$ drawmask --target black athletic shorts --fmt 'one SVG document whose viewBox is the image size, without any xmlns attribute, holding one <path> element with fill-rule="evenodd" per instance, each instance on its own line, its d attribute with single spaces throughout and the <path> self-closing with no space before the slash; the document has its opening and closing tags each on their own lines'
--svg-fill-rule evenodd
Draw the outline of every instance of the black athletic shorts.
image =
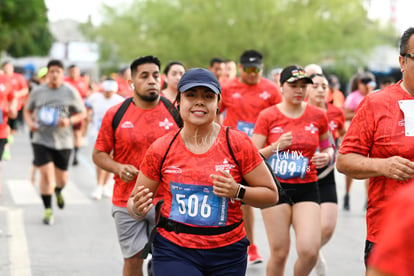
<svg viewBox="0 0 414 276">
<path fill-rule="evenodd" d="M 11 130 L 17 130 L 18 128 L 18 122 L 17 118 L 15 119 L 13 119 L 9 118 L 7 122 Z"/>
<path fill-rule="evenodd" d="M 372 242 L 368 240 L 367 239 L 365 243 L 364 256 L 364 260 L 365 266 L 367 266 L 367 262 L 371 252 L 372 252 L 372 250 L 375 246 L 376 245 Z"/>
<path fill-rule="evenodd" d="M 333 168 L 330 173 L 329 173 L 324 177 L 318 180 L 320 196 L 320 203 L 323 203 L 327 202 L 336 203 L 338 202 L 337 198 L 336 185 L 334 172 Z M 324 170 L 326 168 L 322 168 L 324 169 L 318 170 L 318 174 Z"/>
<path fill-rule="evenodd" d="M 278 206 L 280 204 L 287 203 L 291 205 L 295 204 L 295 203 L 308 201 L 315 202 L 319 204 L 320 200 L 319 187 L 317 182 L 313 182 L 311 183 L 305 183 L 295 184 L 281 183 L 281 185 L 284 189 L 287 194 L 290 198 L 292 202 L 288 202 L 284 200 L 283 199 L 278 202 Z"/>
<path fill-rule="evenodd" d="M 2 138 L 4 139 L 0 139 L 0 160 L 2 160 L 2 158 L 5 146 L 7 143 L 7 138 Z"/>
<path fill-rule="evenodd" d="M 56 167 L 60 169 L 65 171 L 68 170 L 69 165 L 69 161 L 72 150 L 73 149 L 67 149 L 57 150 L 43 146 L 43 145 L 36 144 L 32 144 L 34 156 L 33 165 L 37 166 L 41 166 L 46 164 L 50 162 L 53 162 Z"/>
</svg>

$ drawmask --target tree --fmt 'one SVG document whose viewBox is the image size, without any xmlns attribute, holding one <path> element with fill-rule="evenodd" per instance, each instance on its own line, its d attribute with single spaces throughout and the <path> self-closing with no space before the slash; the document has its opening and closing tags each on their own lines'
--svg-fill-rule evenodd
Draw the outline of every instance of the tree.
<svg viewBox="0 0 414 276">
<path fill-rule="evenodd" d="M 0 0 L 0 52 L 6 50 L 11 56 L 18 57 L 32 55 L 47 55 L 53 42 L 53 38 L 49 30 L 48 26 L 47 9 L 44 0 L 33 0 L 29 1 L 23 0 Z"/>
<path fill-rule="evenodd" d="M 388 41 L 395 42 L 395 32 L 390 28 L 381 28 L 377 22 L 368 19 L 366 10 L 361 0 L 262 0 L 250 1 L 228 0 L 136 0 L 122 10 L 104 6 L 104 22 L 94 32 L 95 37 L 100 38 L 102 48 L 106 50 L 106 54 L 102 55 L 103 60 L 107 59 L 109 54 L 118 56 L 121 62 L 130 61 L 137 56 L 148 54 L 158 55 L 165 64 L 171 60 L 182 60 L 188 67 L 199 66 L 206 67 L 211 57 L 225 57 L 237 60 L 242 51 L 249 49 L 257 49 L 265 55 L 265 66 L 269 71 L 274 65 L 284 66 L 295 63 L 304 65 L 308 63 L 320 63 L 326 61 L 334 61 L 342 66 L 358 66 L 366 62 L 361 57 L 374 46 Z"/>
</svg>

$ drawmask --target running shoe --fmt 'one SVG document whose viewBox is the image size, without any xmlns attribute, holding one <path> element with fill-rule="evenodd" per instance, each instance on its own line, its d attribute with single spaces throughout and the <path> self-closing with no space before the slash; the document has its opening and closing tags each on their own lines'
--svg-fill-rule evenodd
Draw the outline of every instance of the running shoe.
<svg viewBox="0 0 414 276">
<path fill-rule="evenodd" d="M 100 186 L 98 186 L 94 191 L 92 194 L 92 198 L 96 200 L 98 200 L 102 199 L 103 192 L 103 188 Z"/>
<path fill-rule="evenodd" d="M 77 161 L 79 160 L 75 157 L 73 160 L 72 164 L 73 166 L 77 166 L 79 162 Z"/>
<path fill-rule="evenodd" d="M 351 210 L 350 209 L 349 199 L 350 200 L 349 194 L 345 194 L 344 199 L 343 209 L 347 211 Z"/>
<path fill-rule="evenodd" d="M 314 268 L 317 276 L 323 276 L 327 275 L 327 267 L 326 262 L 323 256 L 321 251 L 320 250 L 316 264 Z"/>
<path fill-rule="evenodd" d="M 9 144 L 13 144 L 14 140 L 14 137 L 11 133 L 7 138 L 7 143 Z"/>
<path fill-rule="evenodd" d="M 65 204 L 63 194 L 62 196 L 62 192 L 57 192 L 55 189 L 55 192 L 57 200 L 57 204 L 60 209 L 63 209 Z"/>
<path fill-rule="evenodd" d="M 54 222 L 54 218 L 53 213 L 51 208 L 46 208 L 44 214 L 43 223 L 47 225 L 52 225 Z"/>
<path fill-rule="evenodd" d="M 256 245 L 255 244 L 251 244 L 248 248 L 249 264 L 255 264 L 262 263 L 263 261 L 263 259 L 258 250 Z"/>
<path fill-rule="evenodd" d="M 107 198 L 111 198 L 112 196 L 112 191 L 108 185 L 105 185 L 103 189 L 103 197 Z"/>
<path fill-rule="evenodd" d="M 4 148 L 3 154 L 2 156 L 2 160 L 7 161 L 11 159 L 11 155 L 10 148 L 7 144 Z"/>
</svg>

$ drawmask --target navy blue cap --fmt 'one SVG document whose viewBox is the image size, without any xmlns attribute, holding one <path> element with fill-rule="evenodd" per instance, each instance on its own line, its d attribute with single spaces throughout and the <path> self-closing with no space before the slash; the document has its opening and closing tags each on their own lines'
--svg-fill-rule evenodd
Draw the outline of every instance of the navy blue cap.
<svg viewBox="0 0 414 276">
<path fill-rule="evenodd" d="M 188 70 L 187 70 L 181 78 L 177 86 L 179 92 L 183 93 L 194 87 L 200 86 L 209 88 L 211 90 L 216 94 L 221 94 L 221 88 L 219 83 L 215 75 L 210 71 L 206 69 L 202 68 L 193 68 Z"/>
</svg>

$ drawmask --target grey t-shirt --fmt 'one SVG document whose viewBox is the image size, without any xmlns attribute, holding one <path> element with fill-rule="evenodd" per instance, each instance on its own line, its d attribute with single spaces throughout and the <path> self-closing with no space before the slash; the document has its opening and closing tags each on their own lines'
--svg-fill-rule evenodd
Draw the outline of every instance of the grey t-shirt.
<svg viewBox="0 0 414 276">
<path fill-rule="evenodd" d="M 32 112 L 33 118 L 38 125 L 38 130 L 33 133 L 32 143 L 42 145 L 56 150 L 67 149 L 73 149 L 73 137 L 72 126 L 64 127 L 58 127 L 57 122 L 59 118 L 68 118 L 72 114 L 78 113 L 82 112 L 85 108 L 83 101 L 79 93 L 71 86 L 65 83 L 64 83 L 58 88 L 54 89 L 50 88 L 47 84 L 43 84 L 35 88 L 30 94 L 26 106 L 26 108 Z"/>
</svg>

